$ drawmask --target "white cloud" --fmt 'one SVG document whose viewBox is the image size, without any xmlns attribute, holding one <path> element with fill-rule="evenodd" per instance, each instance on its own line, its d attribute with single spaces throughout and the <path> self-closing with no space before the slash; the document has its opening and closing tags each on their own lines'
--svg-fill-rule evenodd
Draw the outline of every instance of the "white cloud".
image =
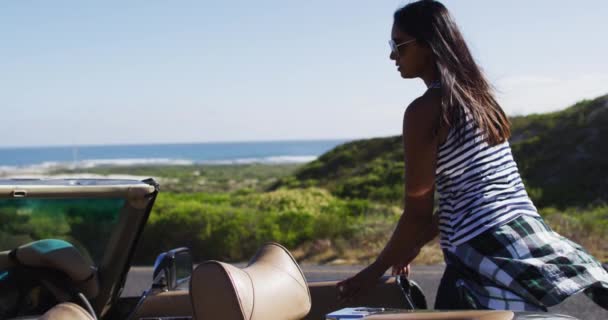
<svg viewBox="0 0 608 320">
<path fill-rule="evenodd" d="M 608 93 L 608 74 L 591 74 L 574 77 L 550 77 L 539 75 L 525 75 L 511 76 L 499 79 L 495 82 L 498 91 L 497 95 L 498 99 L 506 113 L 510 115 L 518 115 L 534 113 L 544 113 L 563 109 L 583 99 L 591 99 Z"/>
</svg>

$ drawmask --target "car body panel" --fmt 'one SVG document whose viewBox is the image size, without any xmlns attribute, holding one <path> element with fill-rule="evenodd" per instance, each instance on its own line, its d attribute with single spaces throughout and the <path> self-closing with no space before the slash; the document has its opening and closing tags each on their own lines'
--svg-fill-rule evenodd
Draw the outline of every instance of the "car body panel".
<svg viewBox="0 0 608 320">
<path fill-rule="evenodd" d="M 136 319 L 147 317 L 147 318 L 156 317 L 193 317 L 191 300 L 190 299 L 189 291 L 185 290 L 180 290 L 178 291 L 172 291 L 160 292 L 156 294 L 152 294 L 147 297 L 137 309 L 132 318 Z"/>
<path fill-rule="evenodd" d="M 394 277 L 388 277 L 381 279 L 378 285 L 368 292 L 351 301 L 341 303 L 338 299 L 338 293 L 336 285 L 338 281 L 315 282 L 309 283 L 309 287 L 312 301 L 312 306 L 308 315 L 305 319 L 309 320 L 318 319 L 324 319 L 325 315 L 337 310 L 351 306 L 383 307 L 401 309 L 406 308 L 405 300 L 402 292 L 396 282 Z"/>
<path fill-rule="evenodd" d="M 325 315 L 335 310 L 349 306 L 364 305 L 368 306 L 398 308 L 404 308 L 406 307 L 403 295 L 394 278 L 384 278 L 375 288 L 368 293 L 359 297 L 355 300 L 344 303 L 339 302 L 337 298 L 336 281 L 312 282 L 308 284 L 311 296 L 312 304 L 310 312 L 304 319 L 324 319 Z M 181 317 L 192 316 L 192 309 L 190 299 L 189 292 L 185 290 L 174 291 L 153 293 L 149 295 L 135 313 L 133 318 L 148 317 Z"/>
</svg>

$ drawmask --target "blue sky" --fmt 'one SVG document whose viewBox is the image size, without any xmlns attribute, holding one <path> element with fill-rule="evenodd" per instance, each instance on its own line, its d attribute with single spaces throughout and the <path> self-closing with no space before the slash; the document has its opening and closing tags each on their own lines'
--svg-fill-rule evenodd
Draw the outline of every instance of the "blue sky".
<svg viewBox="0 0 608 320">
<path fill-rule="evenodd" d="M 154 1 L 22 1 L 0 1 L 0 107 L 4 111 L 0 128 L 0 146 L 25 146 L 271 140 L 377 137 L 399 134 L 404 108 L 425 89 L 419 80 L 402 80 L 389 58 L 388 44 L 393 12 L 407 1 Z M 557 110 L 580 100 L 608 93 L 608 41 L 603 40 L 608 29 L 608 2 L 603 0 L 587 1 L 457 1 L 443 1 L 452 12 L 476 58 L 498 90 L 498 98 L 509 115 Z"/>
</svg>

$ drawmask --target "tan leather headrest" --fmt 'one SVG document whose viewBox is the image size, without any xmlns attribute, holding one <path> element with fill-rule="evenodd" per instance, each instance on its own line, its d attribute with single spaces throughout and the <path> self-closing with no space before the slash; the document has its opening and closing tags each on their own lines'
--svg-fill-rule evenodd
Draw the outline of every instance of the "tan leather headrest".
<svg viewBox="0 0 608 320">
<path fill-rule="evenodd" d="M 311 309 L 311 299 L 307 284 L 303 273 L 287 249 L 276 243 L 268 243 L 262 247 L 252 259 L 246 268 L 241 269 L 228 264 L 216 261 L 208 261 L 199 265 L 193 272 L 190 284 L 190 292 L 195 319 L 202 320 L 213 320 L 217 319 L 234 320 L 280 320 L 303 319 Z"/>
<path fill-rule="evenodd" d="M 73 281 L 73 285 L 88 298 L 94 298 L 98 293 L 99 287 L 96 270 L 91 266 L 75 247 L 66 241 L 54 239 L 45 239 L 23 245 L 11 251 L 0 252 L 0 269 L 4 270 L 22 265 L 32 267 L 48 268 L 63 272 Z"/>
<path fill-rule="evenodd" d="M 43 314 L 40 320 L 94 320 L 94 318 L 84 309 L 78 305 L 71 303 L 61 303 L 48 310 L 45 314 Z"/>
</svg>

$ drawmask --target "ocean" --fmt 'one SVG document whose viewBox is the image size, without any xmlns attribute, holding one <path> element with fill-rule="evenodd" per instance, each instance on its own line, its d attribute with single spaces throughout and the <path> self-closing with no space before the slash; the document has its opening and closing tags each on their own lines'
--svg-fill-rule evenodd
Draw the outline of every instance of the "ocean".
<svg viewBox="0 0 608 320">
<path fill-rule="evenodd" d="M 312 141 L 285 141 L 210 143 L 172 144 L 120 145 L 94 146 L 36 147 L 6 148 L 0 148 L 0 170 L 5 171 L 28 169 L 39 169 L 63 167 L 80 168 L 114 165 L 140 165 L 151 164 L 160 165 L 219 164 L 276 163 L 300 163 L 312 161 L 322 154 L 347 140 L 314 140 Z"/>
</svg>

